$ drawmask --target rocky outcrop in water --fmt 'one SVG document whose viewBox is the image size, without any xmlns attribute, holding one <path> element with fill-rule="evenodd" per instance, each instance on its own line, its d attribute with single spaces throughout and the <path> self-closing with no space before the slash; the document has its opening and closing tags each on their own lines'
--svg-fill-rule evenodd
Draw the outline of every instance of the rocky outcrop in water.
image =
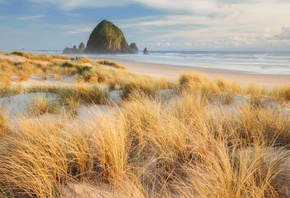
<svg viewBox="0 0 290 198">
<path fill-rule="evenodd" d="M 110 22 L 106 20 L 103 20 L 102 22 L 98 24 L 91 34 L 89 39 L 87 43 L 87 46 L 84 52 L 86 53 L 90 53 L 111 54 L 119 54 L 132 53 L 123 33 L 117 26 Z"/>
<path fill-rule="evenodd" d="M 77 48 L 76 47 L 75 45 L 73 48 L 68 48 L 68 47 L 63 50 L 63 54 L 78 54 L 79 52 Z"/>
<path fill-rule="evenodd" d="M 129 47 L 130 47 L 130 49 L 134 54 L 138 54 L 139 50 L 138 52 L 138 48 L 136 44 L 137 43 L 131 43 Z"/>
<path fill-rule="evenodd" d="M 82 41 L 79 46 L 78 50 L 80 53 L 84 51 L 85 49 L 85 45 Z"/>
<path fill-rule="evenodd" d="M 146 47 L 145 48 L 143 51 L 144 56 L 145 55 L 149 55 L 149 53 Z"/>
<path fill-rule="evenodd" d="M 117 26 L 110 22 L 106 20 L 104 20 L 96 26 L 92 32 L 87 43 L 87 47 L 85 49 L 85 44 L 83 43 L 80 44 L 78 50 L 74 45 L 74 48 L 65 48 L 63 51 L 64 54 L 75 54 L 84 53 L 93 54 L 91 53 L 98 54 L 138 54 L 138 49 L 136 43 L 131 43 L 130 46 L 128 44 L 123 33 Z"/>
</svg>

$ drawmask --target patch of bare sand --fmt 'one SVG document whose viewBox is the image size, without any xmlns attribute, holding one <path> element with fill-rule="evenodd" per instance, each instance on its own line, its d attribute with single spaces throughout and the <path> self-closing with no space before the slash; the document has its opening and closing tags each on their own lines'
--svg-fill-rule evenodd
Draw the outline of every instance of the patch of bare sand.
<svg viewBox="0 0 290 198">
<path fill-rule="evenodd" d="M 62 185 L 61 192 L 61 196 L 65 198 L 109 198 L 114 197 L 123 198 L 127 198 L 129 193 L 131 196 L 129 197 L 143 197 L 139 191 L 128 184 L 128 189 L 123 189 L 128 192 L 126 194 L 121 192 L 121 191 L 114 189 L 108 185 L 102 184 L 84 183 L 86 182 L 79 183 L 73 182 L 71 182 L 66 185 Z"/>
</svg>

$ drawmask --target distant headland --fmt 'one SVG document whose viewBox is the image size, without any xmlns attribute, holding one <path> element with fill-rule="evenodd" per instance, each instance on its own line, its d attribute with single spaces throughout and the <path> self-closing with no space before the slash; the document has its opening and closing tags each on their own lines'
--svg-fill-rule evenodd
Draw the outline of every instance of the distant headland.
<svg viewBox="0 0 290 198">
<path fill-rule="evenodd" d="M 75 46 L 72 48 L 68 48 L 68 47 L 63 50 L 63 54 L 138 54 L 139 51 L 137 46 L 136 43 L 131 43 L 129 46 L 128 44 L 123 33 L 121 29 L 111 22 L 107 21 L 108 20 L 104 20 L 98 24 L 94 29 L 91 34 L 87 43 L 87 47 L 83 42 L 79 45 L 79 49 Z M 146 51 L 147 53 L 147 48 Z"/>
</svg>

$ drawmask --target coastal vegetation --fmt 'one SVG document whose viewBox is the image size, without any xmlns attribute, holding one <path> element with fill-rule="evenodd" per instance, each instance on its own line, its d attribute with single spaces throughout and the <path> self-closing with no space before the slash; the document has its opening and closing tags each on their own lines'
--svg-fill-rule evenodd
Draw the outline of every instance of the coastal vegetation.
<svg viewBox="0 0 290 198">
<path fill-rule="evenodd" d="M 38 94 L 28 105 L 28 113 L 14 119 L 5 108 L 5 103 L 0 108 L 0 197 L 169 197 L 229 197 L 289 197 L 290 177 L 290 85 L 270 88 L 252 84 L 246 87 L 220 77 L 212 81 L 203 73 L 183 73 L 178 79 L 159 78 L 133 73 L 117 63 L 106 60 L 93 61 L 83 57 L 72 57 L 56 55 L 45 55 L 17 52 L 4 54 L 0 60 L 0 98 L 10 99 L 17 95 Z M 109 107 L 111 111 L 90 111 L 86 119 L 79 118 L 80 107 Z M 12 55 L 26 58 L 20 61 L 6 59 Z M 37 85 L 28 83 L 33 78 L 40 80 Z M 75 80 L 67 82 L 66 78 Z"/>
</svg>

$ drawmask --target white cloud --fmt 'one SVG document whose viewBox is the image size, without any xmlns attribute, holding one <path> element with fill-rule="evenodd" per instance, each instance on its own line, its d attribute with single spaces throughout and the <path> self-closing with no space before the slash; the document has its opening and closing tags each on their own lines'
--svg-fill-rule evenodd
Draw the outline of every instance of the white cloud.
<svg viewBox="0 0 290 198">
<path fill-rule="evenodd" d="M 277 42 L 290 38 L 290 27 L 289 23 L 290 13 L 290 4 L 289 0 L 104 0 L 27 0 L 38 4 L 48 3 L 53 5 L 58 8 L 70 13 L 74 13 L 74 9 L 85 7 L 87 8 L 113 6 L 119 6 L 131 4 L 137 4 L 145 6 L 152 9 L 166 11 L 161 13 L 158 17 L 133 18 L 126 20 L 115 20 L 116 24 L 130 33 L 135 40 L 138 36 L 131 33 L 138 30 L 138 34 L 141 39 L 147 42 L 154 43 L 162 47 L 169 47 L 178 46 L 178 43 L 182 43 L 187 46 L 192 46 L 196 43 L 200 43 L 218 47 L 223 45 L 228 46 L 245 46 L 262 45 L 270 41 Z M 80 29 L 78 26 L 77 29 L 64 29 L 64 33 L 69 34 L 75 34 L 89 32 L 93 29 L 91 28 Z M 167 39 L 167 41 L 161 42 L 162 39 Z M 26 16 L 26 21 L 30 18 Z"/>
<path fill-rule="evenodd" d="M 290 40 L 290 26 L 287 24 L 286 24 L 282 27 L 282 31 L 278 34 L 277 34 L 270 38 L 271 39 L 280 40 L 284 41 L 282 40 Z"/>
<path fill-rule="evenodd" d="M 61 9 L 66 10 L 70 10 L 83 7 L 98 7 L 117 6 L 124 5 L 129 3 L 133 1 L 131 0 L 121 0 L 123 1 L 115 0 L 74 0 L 41 0 L 43 1 L 35 0 L 29 0 L 29 1 L 41 4 L 44 3 L 48 3 L 53 4 L 57 6 Z"/>
<path fill-rule="evenodd" d="M 162 17 L 156 19 L 140 20 L 140 22 L 125 22 L 120 26 L 131 28 L 136 26 L 140 29 L 143 27 L 148 27 L 147 30 L 152 26 L 151 30 L 154 31 L 154 28 L 160 32 L 162 30 L 162 26 L 166 26 L 166 30 L 153 38 L 149 37 L 150 41 L 163 39 L 188 42 L 200 42 L 215 45 L 219 44 L 227 46 L 243 46 L 248 47 L 268 44 L 272 38 L 283 40 L 290 38 L 290 25 L 284 24 L 289 21 L 290 15 L 289 9 L 290 7 L 290 2 L 286 1 L 264 0 L 240 1 L 234 4 L 227 3 L 225 4 L 214 1 L 207 0 L 203 3 L 198 1 L 179 0 L 181 1 L 162 0 L 158 1 L 154 0 L 148 0 L 147 4 L 153 7 L 153 3 L 156 2 L 154 6 L 161 7 L 158 9 L 178 9 L 188 11 L 183 15 L 173 15 Z M 284 32 L 281 34 L 281 26 Z M 178 25 L 178 28 L 171 26 Z M 192 2 L 197 2 L 197 6 Z M 162 46 L 166 46 L 164 41 Z M 158 46 L 161 46 L 160 41 Z M 161 28 L 156 29 L 157 26 Z"/>
<path fill-rule="evenodd" d="M 92 32 L 93 29 L 91 27 L 88 27 L 84 28 L 80 28 L 69 31 L 64 32 L 64 34 L 76 34 L 83 33 Z"/>
<path fill-rule="evenodd" d="M 235 4 L 227 3 L 222 3 L 216 0 L 177 0 L 157 0 L 159 1 L 153 0 L 134 0 L 149 7 L 161 10 L 175 11 L 191 13 L 191 14 L 198 15 L 207 16 L 213 18 L 219 18 L 234 17 L 238 16 L 243 12 L 240 7 Z"/>
<path fill-rule="evenodd" d="M 138 3 L 154 9 L 172 11 L 193 13 L 199 15 L 206 15 L 212 18 L 224 18 L 230 16 L 237 16 L 241 14 L 242 10 L 236 4 L 221 2 L 217 0 L 173 0 L 121 0 L 123 1 L 117 0 L 57 0 L 41 0 L 43 1 L 35 0 L 28 0 L 32 2 L 41 4 L 45 3 L 49 3 L 55 5 L 59 8 L 65 10 L 72 10 L 77 8 L 86 7 L 97 7 L 118 6 L 123 5 L 134 4 Z"/>
<path fill-rule="evenodd" d="M 176 47 L 180 48 L 189 47 L 193 46 L 195 44 L 188 42 L 173 42 L 163 41 L 159 41 L 161 42 L 157 42 L 156 45 L 157 47 L 166 48 L 171 47 L 175 48 Z"/>
<path fill-rule="evenodd" d="M 286 24 L 282 27 L 282 30 L 286 32 L 290 32 L 290 25 Z"/>
<path fill-rule="evenodd" d="M 140 26 L 163 26 L 182 25 L 188 25 L 186 26 L 193 25 L 204 25 L 208 22 L 206 21 L 211 21 L 210 19 L 198 16 L 186 15 L 167 15 L 169 16 L 160 17 L 159 15 L 158 19 L 150 17 L 146 18 L 141 18 L 138 20 L 142 22 L 136 22 L 136 20 L 133 21 L 133 22 L 130 20 L 121 21 L 119 22 L 123 24 L 119 26 L 121 27 L 119 28 L 124 28 Z"/>
<path fill-rule="evenodd" d="M 33 15 L 29 16 L 26 16 L 18 17 L 19 20 L 33 20 L 38 19 L 44 17 L 44 15 Z"/>
<path fill-rule="evenodd" d="M 274 0 L 250 0 L 252 1 L 244 0 L 246 1 L 240 0 L 121 0 L 65 0 L 27 0 L 32 2 L 41 4 L 45 3 L 49 3 L 57 6 L 58 8 L 66 10 L 72 10 L 77 8 L 86 7 L 90 8 L 93 7 L 97 7 L 118 6 L 123 5 L 134 4 L 138 3 L 154 9 L 171 11 L 175 11 L 179 13 L 183 13 L 185 12 L 197 15 L 207 16 L 213 18 L 218 18 L 237 17 L 241 15 L 245 12 L 254 14 L 259 15 L 267 13 L 269 16 L 277 14 L 281 16 L 282 15 L 279 11 L 285 7 L 289 12 L 289 2 L 286 0 L 285 1 L 281 0 L 280 1 Z M 266 10 L 263 8 L 268 7 Z"/>
</svg>

